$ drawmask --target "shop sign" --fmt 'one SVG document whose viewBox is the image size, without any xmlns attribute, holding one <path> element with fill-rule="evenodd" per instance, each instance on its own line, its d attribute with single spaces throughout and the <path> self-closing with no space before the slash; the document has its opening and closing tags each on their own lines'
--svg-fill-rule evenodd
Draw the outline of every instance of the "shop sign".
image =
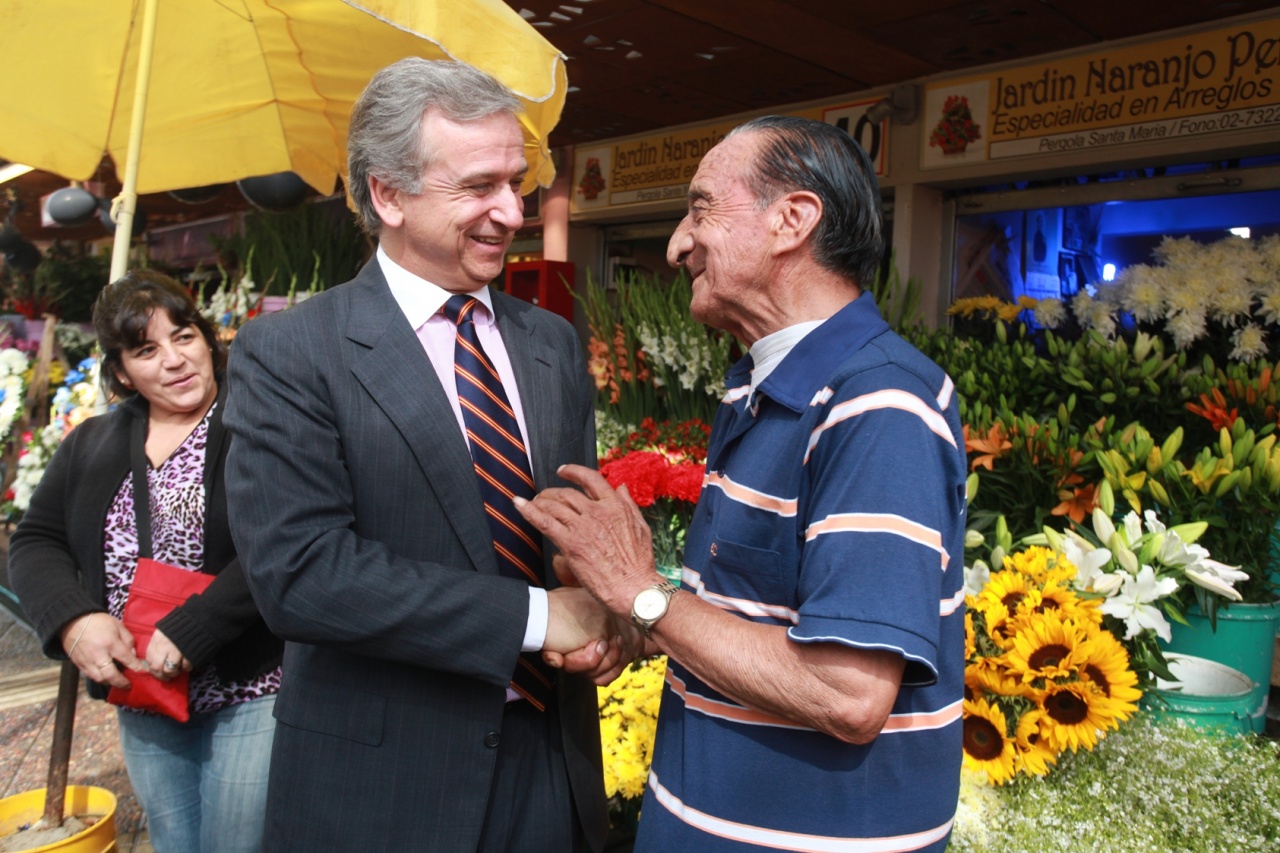
<svg viewBox="0 0 1280 853">
<path fill-rule="evenodd" d="M 609 145 L 575 148 L 572 205 L 575 212 L 665 200 L 685 200 L 691 181 L 703 156 L 735 126 L 737 122 L 716 124 L 665 133 Z M 872 158 L 878 178 L 885 176 L 888 164 L 887 121 L 871 122 L 864 113 L 878 98 L 788 113 L 817 119 L 839 126 L 860 142 Z"/>
<path fill-rule="evenodd" d="M 921 161 L 922 168 L 948 167 L 969 162 L 1028 156 L 1049 156 L 1068 152 L 1269 127 L 1280 129 L 1280 22 L 1277 18 L 996 72 L 984 77 L 939 82 L 926 88 Z"/>
</svg>

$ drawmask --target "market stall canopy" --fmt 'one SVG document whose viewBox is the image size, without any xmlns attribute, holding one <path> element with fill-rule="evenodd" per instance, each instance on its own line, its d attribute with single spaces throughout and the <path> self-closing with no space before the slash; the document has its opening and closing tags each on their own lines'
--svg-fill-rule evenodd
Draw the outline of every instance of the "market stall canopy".
<svg viewBox="0 0 1280 853">
<path fill-rule="evenodd" d="M 547 186 L 554 174 L 545 139 L 559 118 L 567 87 L 561 53 L 501 0 L 166 0 L 157 7 L 148 100 L 144 112 L 137 192 L 150 193 L 222 183 L 291 170 L 321 193 L 332 193 L 345 169 L 345 142 L 350 108 L 375 70 L 406 56 L 463 60 L 496 76 L 515 91 L 525 105 L 524 126 L 532 180 Z M 145 0 L 4 0 L 5 49 L 0 54 L 0 75 L 9 83 L 0 90 L 0 157 L 79 181 L 93 177 L 106 151 L 123 173 L 133 117 L 135 86 L 143 42 Z"/>
</svg>

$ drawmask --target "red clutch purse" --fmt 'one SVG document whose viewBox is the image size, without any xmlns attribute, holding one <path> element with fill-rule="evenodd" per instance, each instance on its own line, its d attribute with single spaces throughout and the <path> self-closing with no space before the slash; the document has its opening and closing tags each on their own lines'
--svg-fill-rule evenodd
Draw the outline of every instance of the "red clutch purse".
<svg viewBox="0 0 1280 853">
<path fill-rule="evenodd" d="M 202 592 L 214 580 L 214 576 L 175 567 L 147 558 L 140 558 L 132 585 L 122 613 L 122 622 L 135 638 L 137 656 L 145 657 L 149 643 L 159 621 L 194 594 Z M 106 701 L 119 706 L 154 711 L 184 722 L 189 720 L 188 694 L 189 674 L 183 671 L 170 681 L 162 682 L 145 672 L 122 670 L 133 686 L 127 690 L 112 687 Z"/>
</svg>

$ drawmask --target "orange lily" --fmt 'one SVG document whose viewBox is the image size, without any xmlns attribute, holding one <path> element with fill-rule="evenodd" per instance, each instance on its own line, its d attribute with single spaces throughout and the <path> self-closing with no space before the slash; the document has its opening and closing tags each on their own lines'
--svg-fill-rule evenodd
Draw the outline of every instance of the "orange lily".
<svg viewBox="0 0 1280 853">
<path fill-rule="evenodd" d="M 971 471 L 980 466 L 984 467 L 989 471 L 993 471 L 993 461 L 999 458 L 1012 448 L 1012 444 L 1007 438 L 1001 424 L 997 423 L 990 427 L 985 438 L 971 438 L 968 424 L 963 425 L 966 452 L 977 452 L 982 453 L 971 462 Z"/>
<path fill-rule="evenodd" d="M 1230 429 L 1238 417 L 1238 408 L 1233 408 L 1227 411 L 1225 398 L 1218 388 L 1212 388 L 1209 393 L 1199 394 L 1200 406 L 1193 403 L 1186 403 L 1186 409 L 1191 413 L 1202 416 L 1208 420 L 1215 431 L 1219 431 L 1224 428 Z"/>
<path fill-rule="evenodd" d="M 1078 524 L 1082 524 L 1086 516 L 1091 514 L 1097 503 L 1096 485 L 1089 484 L 1073 489 L 1064 489 L 1057 492 L 1061 502 L 1050 511 L 1053 516 L 1061 516 L 1066 515 Z"/>
</svg>

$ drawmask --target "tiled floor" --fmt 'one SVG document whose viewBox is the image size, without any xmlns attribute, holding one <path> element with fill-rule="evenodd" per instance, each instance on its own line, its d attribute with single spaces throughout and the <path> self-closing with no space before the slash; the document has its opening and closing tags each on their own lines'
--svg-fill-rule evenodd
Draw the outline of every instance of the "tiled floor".
<svg viewBox="0 0 1280 853">
<path fill-rule="evenodd" d="M 43 657 L 33 634 L 4 608 L 0 608 L 0 798 L 45 787 L 49 767 L 59 666 Z M 118 802 L 115 820 L 119 853 L 153 853 L 142 823 L 142 816 L 127 777 L 119 747 L 114 708 L 105 703 L 88 699 L 81 685 L 77 703 L 68 773 L 69 784 L 101 787 L 116 795 Z"/>
</svg>

